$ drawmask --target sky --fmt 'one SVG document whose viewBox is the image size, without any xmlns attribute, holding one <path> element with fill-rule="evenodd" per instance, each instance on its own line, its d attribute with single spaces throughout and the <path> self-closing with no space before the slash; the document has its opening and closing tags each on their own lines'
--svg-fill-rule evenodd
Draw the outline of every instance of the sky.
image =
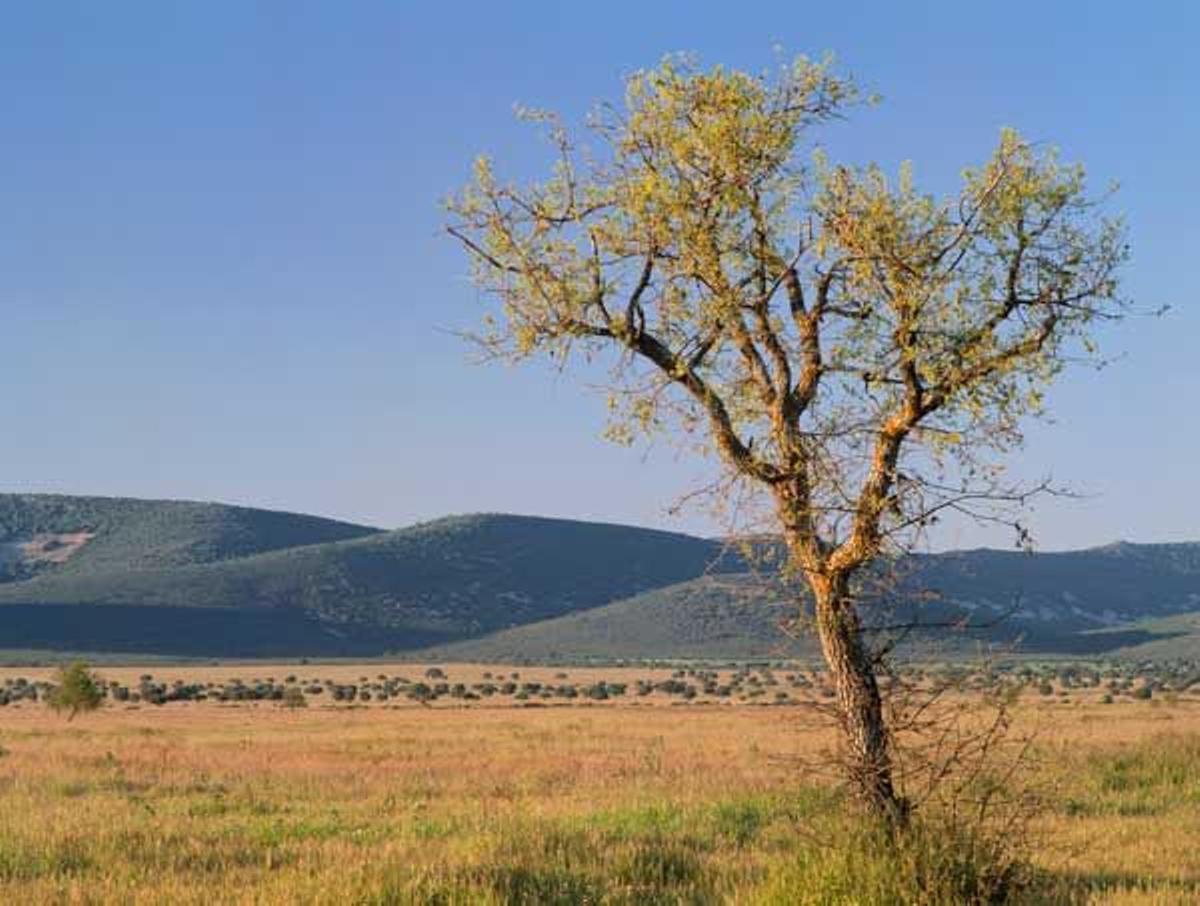
<svg viewBox="0 0 1200 906">
<path fill-rule="evenodd" d="M 836 54 L 841 69 L 884 98 L 821 136 L 833 159 L 894 168 L 911 159 L 919 186 L 953 192 L 961 168 L 985 159 L 1004 125 L 1086 163 L 1096 187 L 1121 182 L 1112 210 L 1127 215 L 1133 251 L 1124 286 L 1141 311 L 1172 305 L 1166 317 L 1134 317 L 1102 336 L 1109 368 L 1068 374 L 1048 397 L 1055 421 L 1032 427 L 1012 470 L 1029 478 L 1051 477 L 1081 493 L 1079 500 L 1043 502 L 1029 517 L 1039 547 L 1060 550 L 1115 541 L 1200 540 L 1200 418 L 1198 227 L 1200 119 L 1200 5 L 1180 2 L 831 3 L 462 2 L 54 2 L 8 4 L 0 31 L 0 490 L 204 499 L 308 512 L 393 528 L 455 512 L 504 511 L 603 520 L 706 533 L 720 529 L 699 511 L 672 517 L 671 505 L 710 469 L 664 445 L 623 449 L 601 440 L 605 401 L 579 375 L 475 363 L 455 331 L 477 324 L 482 310 L 461 252 L 442 232 L 441 199 L 467 181 L 474 156 L 487 150 L 504 173 L 539 174 L 550 160 L 534 132 L 513 120 L 514 103 L 559 110 L 570 120 L 621 94 L 623 77 L 671 52 L 692 51 L 702 62 L 763 71 L 785 54 Z M 934 540 L 938 547 L 1008 546 L 1008 534 L 956 524 Z"/>
</svg>

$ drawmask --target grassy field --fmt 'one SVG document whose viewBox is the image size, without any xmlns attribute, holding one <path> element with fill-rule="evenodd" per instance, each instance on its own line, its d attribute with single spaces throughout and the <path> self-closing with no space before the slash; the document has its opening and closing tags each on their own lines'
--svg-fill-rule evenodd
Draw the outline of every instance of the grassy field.
<svg viewBox="0 0 1200 906">
<path fill-rule="evenodd" d="M 831 732 L 810 706 L 672 701 L 652 694 L 643 700 L 529 707 L 529 702 L 337 705 L 322 701 L 294 711 L 272 703 L 173 702 L 166 705 L 114 704 L 69 722 L 38 703 L 22 702 L 0 710 L 0 902 L 25 903 L 748 903 L 895 902 L 895 881 L 961 855 L 934 843 L 890 863 L 843 813 L 837 792 L 801 765 L 831 742 Z M 1024 694 L 1018 707 L 1019 725 L 1037 731 L 1036 772 L 1048 798 L 1027 839 L 1041 885 L 1028 898 L 1101 903 L 1200 902 L 1200 699 L 1191 694 L 1104 704 L 1097 690 L 1073 690 L 1069 696 Z M 154 669 L 156 679 L 252 680 L 291 672 L 285 665 Z M 557 681 L 562 670 L 443 665 L 450 679 L 467 682 L 503 672 Z M 294 666 L 294 672 L 348 683 L 381 670 L 376 665 Z M 573 683 L 671 676 L 671 671 L 568 670 Z M 106 678 L 134 683 L 145 668 L 104 668 Z M 953 890 L 931 890 L 922 902 L 954 902 Z M 45 678 L 49 672 L 13 669 L 0 675 Z"/>
</svg>

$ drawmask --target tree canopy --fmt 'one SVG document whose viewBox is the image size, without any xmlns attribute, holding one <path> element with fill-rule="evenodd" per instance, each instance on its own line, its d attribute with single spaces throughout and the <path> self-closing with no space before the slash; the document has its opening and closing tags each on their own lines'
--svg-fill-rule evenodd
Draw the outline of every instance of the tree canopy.
<svg viewBox="0 0 1200 906">
<path fill-rule="evenodd" d="M 1005 481 L 1000 455 L 1020 443 L 1022 420 L 1042 413 L 1045 388 L 1072 360 L 1094 358 L 1093 326 L 1123 312 L 1116 274 L 1127 254 L 1122 224 L 1088 193 L 1083 169 L 1005 129 L 988 161 L 963 173 L 961 190 L 947 199 L 921 193 L 907 165 L 893 180 L 877 167 L 843 167 L 812 151 L 811 132 L 862 101 L 860 90 L 826 63 L 801 59 L 769 77 L 700 66 L 685 58 L 671 58 L 628 79 L 624 105 L 601 107 L 588 122 L 592 146 L 579 146 L 555 114 L 525 110 L 522 115 L 547 127 L 555 158 L 549 178 L 526 186 L 501 180 L 487 158 L 478 159 L 473 181 L 449 202 L 449 231 L 468 251 L 478 286 L 497 301 L 477 339 L 493 355 L 518 360 L 544 353 L 560 363 L 610 352 L 614 438 L 627 442 L 654 430 L 700 441 L 718 455 L 730 478 L 760 493 L 816 600 L 818 630 L 831 667 L 860 682 L 841 697 L 848 714 L 878 701 L 848 578 L 880 555 L 918 543 L 929 524 L 947 510 L 996 519 L 994 506 L 1028 492 Z"/>
<path fill-rule="evenodd" d="M 102 705 L 103 693 L 98 681 L 83 663 L 75 663 L 59 669 L 56 678 L 56 686 L 48 700 L 48 704 L 56 711 L 68 711 L 68 721 L 80 713 L 94 711 Z"/>
<path fill-rule="evenodd" d="M 996 473 L 979 454 L 1009 449 L 1020 440 L 1020 418 L 1041 412 L 1045 386 L 1071 357 L 1094 353 L 1087 330 L 1122 309 L 1114 273 L 1127 254 L 1120 221 L 1104 219 L 1086 190 L 1083 170 L 1005 130 L 990 160 L 965 172 L 958 197 L 940 200 L 917 191 L 909 166 L 891 181 L 876 167 L 858 169 L 799 159 L 809 132 L 859 100 L 858 89 L 823 65 L 800 60 L 773 80 L 673 60 L 630 77 L 624 110 L 603 107 L 589 123 L 601 153 L 580 151 L 556 116 L 532 110 L 523 115 L 547 125 L 558 156 L 550 179 L 527 187 L 500 181 L 487 158 L 478 159 L 474 182 L 450 202 L 451 230 L 470 249 L 478 284 L 501 303 L 478 337 L 494 353 L 519 360 L 541 352 L 559 360 L 616 349 L 612 436 L 624 440 L 658 429 L 706 430 L 715 449 L 736 473 L 777 489 L 804 479 L 796 503 L 813 517 L 799 528 L 814 558 L 860 561 L 892 538 L 907 540 L 934 512 L 994 493 Z"/>
</svg>

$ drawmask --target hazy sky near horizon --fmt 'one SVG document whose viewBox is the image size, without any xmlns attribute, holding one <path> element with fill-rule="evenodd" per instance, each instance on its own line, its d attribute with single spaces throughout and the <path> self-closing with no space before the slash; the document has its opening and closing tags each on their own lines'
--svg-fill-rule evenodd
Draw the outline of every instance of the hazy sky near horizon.
<svg viewBox="0 0 1200 906">
<path fill-rule="evenodd" d="M 1200 8 L 1191 3 L 645 3 L 205 2 L 44 2 L 9 5 L 0 34 L 0 382 L 4 411 L 0 490 L 208 499 L 324 514 L 388 527 L 465 510 L 508 511 L 616 521 L 703 532 L 717 529 L 700 515 L 669 518 L 669 504 L 708 474 L 705 466 L 664 448 L 624 450 L 601 441 L 603 397 L 547 369 L 473 365 L 453 330 L 475 324 L 481 310 L 460 252 L 441 233 L 440 199 L 465 181 L 474 155 L 487 149 L 503 172 L 536 174 L 550 158 L 533 131 L 513 122 L 513 103 L 558 109 L 576 122 L 596 101 L 621 97 L 623 76 L 675 50 L 756 72 L 774 65 L 773 47 L 816 56 L 827 51 L 884 101 L 821 135 L 832 157 L 889 168 L 911 158 L 919 186 L 952 192 L 961 167 L 984 160 L 1005 125 L 1087 164 L 1095 186 L 1123 184 L 1112 209 L 1128 216 L 1133 252 L 1125 287 L 1143 310 L 1171 303 L 1166 318 L 1134 318 L 1104 336 L 1112 367 L 1069 375 L 1049 397 L 1056 423 L 1032 428 L 1014 471 L 1030 477 L 1052 475 L 1090 496 L 1040 505 L 1030 520 L 1040 547 L 1067 548 L 1110 542 L 1200 539 L 1199 307 L 1200 91 Z M 963 526 L 943 532 L 938 546 L 1007 545 L 1010 537 Z"/>
</svg>

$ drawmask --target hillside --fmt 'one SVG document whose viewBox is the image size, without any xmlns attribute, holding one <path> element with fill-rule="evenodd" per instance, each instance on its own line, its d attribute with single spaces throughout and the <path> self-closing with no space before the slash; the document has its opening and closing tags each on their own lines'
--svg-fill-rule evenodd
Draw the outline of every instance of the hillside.
<svg viewBox="0 0 1200 906">
<path fill-rule="evenodd" d="M 626 526 L 504 515 L 460 515 L 390 532 L 307 516 L 212 504 L 35 495 L 0 495 L 0 649 L 100 651 L 213 657 L 371 655 L 431 650 L 435 656 L 486 659 L 756 657 L 811 650 L 811 643 L 789 641 L 778 629 L 794 597 L 766 577 L 752 575 L 716 541 Z M 974 627 L 964 638 L 1008 642 L 1019 639 L 1027 651 L 1074 652 L 1189 651 L 1200 606 L 1200 544 L 1114 545 L 1084 551 L 1040 554 L 979 550 L 913 557 L 895 565 L 896 580 L 868 620 L 904 621 L 919 595 L 925 621 L 964 620 Z"/>
<path fill-rule="evenodd" d="M 961 551 L 914 558 L 913 582 L 936 590 L 943 599 L 980 614 L 1016 611 L 1015 615 L 1032 622 L 1065 623 L 1083 629 L 1109 627 L 1142 619 L 1200 609 L 1200 543 L 1144 544 L 1119 543 L 1078 551 L 1031 554 L 1014 551 L 981 550 Z"/>
<path fill-rule="evenodd" d="M 147 566 L 150 558 L 132 550 L 125 565 L 100 566 L 84 559 L 87 547 L 61 566 L 45 566 L 32 579 L 0 585 L 0 615 L 5 625 L 0 648 L 74 647 L 87 650 L 172 651 L 182 654 L 375 654 L 477 635 L 564 614 L 700 575 L 721 553 L 716 543 L 677 534 L 618 526 L 526 517 L 484 515 L 449 518 L 392 532 L 362 530 L 358 537 L 324 543 L 307 543 L 243 557 Z M 62 532 L 77 525 L 64 517 L 53 525 Z"/>
<path fill-rule="evenodd" d="M 628 659 L 749 658 L 778 657 L 813 654 L 812 641 L 791 639 L 780 629 L 794 614 L 774 583 L 746 573 L 706 576 L 650 591 L 596 608 L 498 632 L 481 638 L 454 643 L 425 652 L 424 656 L 454 661 L 502 662 L 548 662 L 606 660 L 615 657 Z"/>
<path fill-rule="evenodd" d="M 1083 551 L 1037 554 L 986 549 L 915 556 L 894 566 L 894 597 L 863 608 L 866 625 L 927 624 L 907 636 L 911 652 L 959 650 L 983 644 L 1028 653 L 1146 657 L 1183 657 L 1200 655 L 1200 544 L 1141 545 L 1120 543 Z M 445 646 L 431 652 L 448 660 L 602 660 L 606 658 L 758 658 L 815 653 L 815 641 L 807 636 L 790 640 L 778 627 L 794 617 L 793 596 L 763 577 L 741 574 L 702 577 L 590 610 Z"/>
<path fill-rule="evenodd" d="M 317 517 L 210 503 L 58 495 L 0 494 L 0 583 L 17 581 L 49 573 L 81 577 L 120 571 L 175 568 L 243 557 L 263 552 L 370 536 L 380 530 Z"/>
<path fill-rule="evenodd" d="M 1200 613 L 1150 620 L 1139 618 L 1139 613 L 1172 612 L 1169 591 L 1180 577 L 1163 572 L 1160 583 L 1152 584 L 1163 596 L 1140 601 L 1132 596 L 1130 582 L 1115 582 L 1110 588 L 1096 588 L 1092 580 L 1112 565 L 1104 551 L 1068 555 L 1078 574 L 1068 573 L 1052 554 L 1030 557 L 988 551 L 918 558 L 897 584 L 915 599 L 918 591 L 931 595 L 919 604 L 881 600 L 864 606 L 864 622 L 873 640 L 892 640 L 904 633 L 903 652 L 921 658 L 973 650 L 981 644 L 1002 651 L 1086 656 L 1127 652 L 1132 656 L 1200 654 L 1197 631 Z M 797 594 L 766 577 L 744 573 L 706 576 L 635 596 L 600 607 L 435 648 L 424 655 L 449 660 L 489 662 L 575 662 L 613 659 L 750 659 L 815 656 L 818 650 L 815 639 L 797 624 Z M 1186 595 L 1174 599 L 1180 608 L 1194 606 Z M 1128 620 L 1113 618 L 1119 605 Z M 1094 601 L 1095 614 L 1081 605 Z"/>
</svg>

